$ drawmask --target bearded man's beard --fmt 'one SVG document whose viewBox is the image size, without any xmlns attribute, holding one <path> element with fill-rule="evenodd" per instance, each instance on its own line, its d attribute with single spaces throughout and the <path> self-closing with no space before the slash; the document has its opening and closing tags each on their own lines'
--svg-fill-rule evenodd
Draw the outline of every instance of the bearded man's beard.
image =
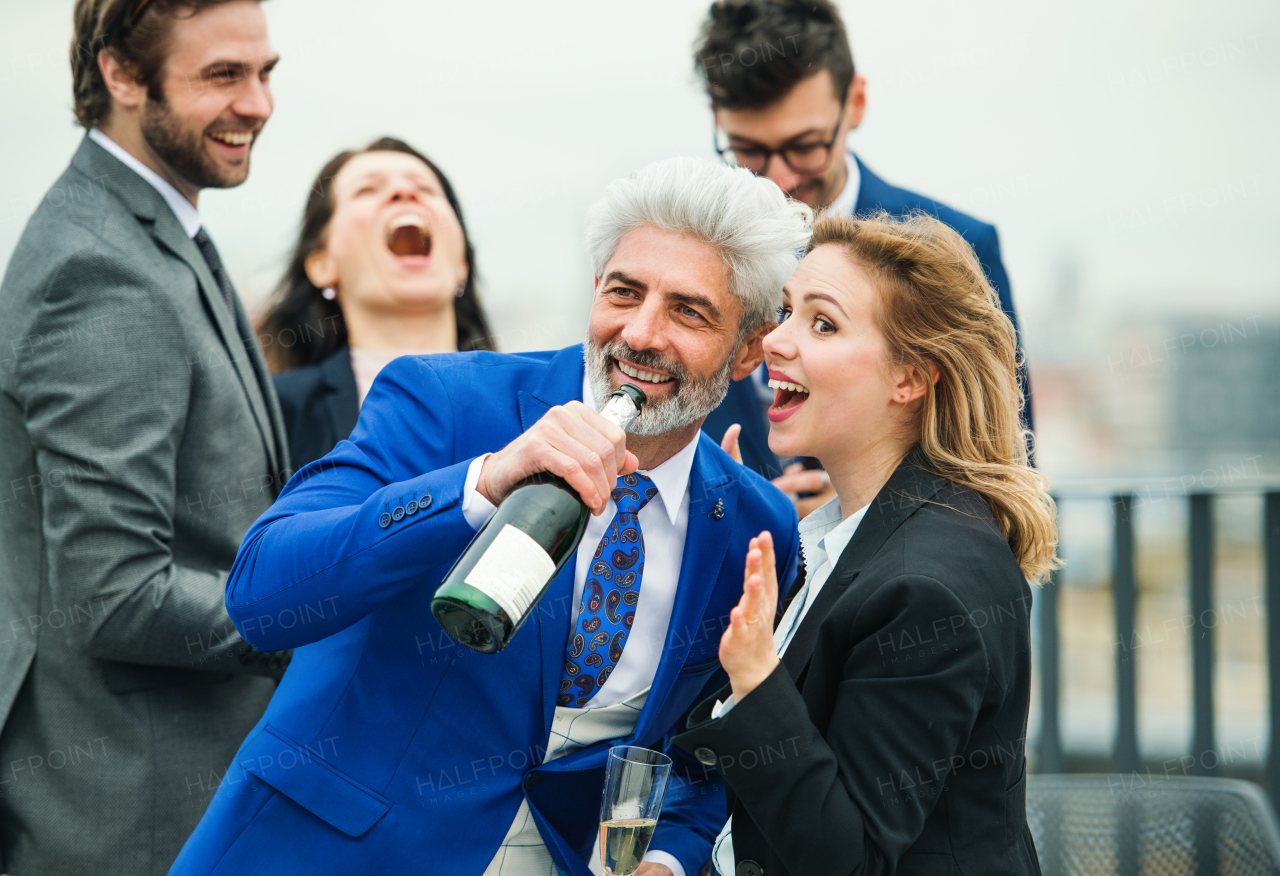
<svg viewBox="0 0 1280 876">
<path fill-rule="evenodd" d="M 647 402 L 628 429 L 629 433 L 639 435 L 657 435 L 699 422 L 718 406 L 724 398 L 730 384 L 733 360 L 730 356 L 716 373 L 701 379 L 693 378 L 679 362 L 665 357 L 653 351 L 634 351 L 622 341 L 614 341 L 598 347 L 588 336 L 584 345 L 585 370 L 597 409 L 602 409 L 614 390 L 610 376 L 613 360 L 617 358 L 670 375 L 675 379 L 676 389 L 668 397 Z"/>
<path fill-rule="evenodd" d="M 183 120 L 172 112 L 170 105 L 162 98 L 148 101 L 141 120 L 141 133 L 149 148 L 169 167 L 195 188 L 228 188 L 237 186 L 244 182 L 248 174 L 248 161 L 239 167 L 225 168 L 219 166 L 204 148 L 204 131 L 196 131 L 184 125 Z"/>
</svg>

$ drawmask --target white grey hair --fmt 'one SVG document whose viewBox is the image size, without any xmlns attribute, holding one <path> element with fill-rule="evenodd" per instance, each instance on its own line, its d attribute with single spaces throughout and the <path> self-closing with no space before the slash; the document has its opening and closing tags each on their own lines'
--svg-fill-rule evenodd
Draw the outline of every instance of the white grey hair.
<svg viewBox="0 0 1280 876">
<path fill-rule="evenodd" d="M 739 337 L 775 318 L 781 305 L 783 286 L 794 271 L 810 235 L 813 213 L 805 204 L 789 200 L 774 183 L 745 170 L 694 158 L 680 157 L 652 163 L 608 185 L 602 198 L 590 208 L 587 218 L 587 247 L 596 277 L 603 277 L 605 267 L 625 233 L 649 224 L 663 230 L 690 234 L 715 247 L 730 270 L 730 291 L 744 303 Z"/>
</svg>

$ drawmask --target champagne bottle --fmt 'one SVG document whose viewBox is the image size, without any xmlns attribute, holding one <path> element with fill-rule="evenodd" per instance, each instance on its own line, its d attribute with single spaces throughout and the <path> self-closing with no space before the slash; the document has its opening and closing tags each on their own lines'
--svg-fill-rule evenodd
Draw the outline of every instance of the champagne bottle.
<svg viewBox="0 0 1280 876">
<path fill-rule="evenodd" d="M 551 581 L 575 552 L 584 532 L 589 511 L 576 491 L 561 477 L 543 472 L 522 480 L 504 499 L 488 522 L 478 531 L 432 597 L 431 611 L 444 630 L 460 643 L 482 653 L 496 653 L 506 647 L 537 604 Z M 612 395 L 600 415 L 626 431 L 647 399 L 642 391 L 629 383 Z"/>
</svg>

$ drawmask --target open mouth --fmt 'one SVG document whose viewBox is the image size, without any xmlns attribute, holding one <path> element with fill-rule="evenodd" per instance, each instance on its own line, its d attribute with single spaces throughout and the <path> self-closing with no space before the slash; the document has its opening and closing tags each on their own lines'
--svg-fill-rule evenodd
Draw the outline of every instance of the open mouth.
<svg viewBox="0 0 1280 876">
<path fill-rule="evenodd" d="M 210 138 L 224 145 L 235 148 L 249 146 L 254 141 L 255 133 L 251 131 L 221 131 L 208 134 Z"/>
<path fill-rule="evenodd" d="M 769 417 L 772 422 L 780 422 L 795 413 L 809 399 L 809 389 L 788 379 L 787 375 L 770 369 L 768 386 L 775 390 L 775 400 L 769 411 Z"/>
<path fill-rule="evenodd" d="M 614 362 L 618 369 L 626 376 L 636 381 L 654 386 L 665 384 L 672 382 L 676 379 L 670 375 L 636 366 L 615 357 Z"/>
<path fill-rule="evenodd" d="M 394 255 L 404 257 L 425 257 L 431 253 L 432 239 L 429 227 L 424 219 L 414 214 L 404 214 L 392 220 L 387 229 L 386 236 L 387 247 Z"/>
</svg>

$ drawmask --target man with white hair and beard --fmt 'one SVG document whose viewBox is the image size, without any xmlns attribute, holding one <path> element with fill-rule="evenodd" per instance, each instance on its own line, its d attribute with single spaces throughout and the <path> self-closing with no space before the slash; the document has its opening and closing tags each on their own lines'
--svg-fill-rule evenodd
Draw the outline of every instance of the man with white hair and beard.
<svg viewBox="0 0 1280 876">
<path fill-rule="evenodd" d="M 596 838 L 607 749 L 617 743 L 665 750 L 677 763 L 641 874 L 694 876 L 707 860 L 726 805 L 717 774 L 668 744 L 691 707 L 725 682 L 717 657 L 720 636 L 742 592 L 744 559 L 750 538 L 768 528 L 779 542 L 778 576 L 789 583 L 797 566 L 796 512 L 781 492 L 734 461 L 699 429 L 734 377 L 747 376 L 762 360 L 762 343 L 808 233 L 809 210 L 747 171 L 686 159 L 656 163 L 612 184 L 588 217 L 588 243 L 596 279 L 586 344 L 557 351 L 516 355 L 481 352 L 400 358 L 380 374 L 350 440 L 300 471 L 245 538 L 227 586 L 227 608 L 245 640 L 263 649 L 296 648 L 292 664 L 265 716 L 245 742 L 172 873 L 418 872 L 585 875 Z M 455 645 L 430 615 L 431 597 L 472 536 L 516 485 L 538 471 L 562 476 L 592 510 L 582 542 L 506 649 L 482 655 Z M 600 604 L 616 606 L 622 596 L 628 613 L 603 658 L 582 669 L 574 640 L 599 636 Z M 620 579 L 599 572 L 604 545 L 638 540 L 641 560 L 625 594 L 600 592 Z M 626 433 L 597 412 L 624 382 L 640 387 L 649 400 Z"/>
</svg>

